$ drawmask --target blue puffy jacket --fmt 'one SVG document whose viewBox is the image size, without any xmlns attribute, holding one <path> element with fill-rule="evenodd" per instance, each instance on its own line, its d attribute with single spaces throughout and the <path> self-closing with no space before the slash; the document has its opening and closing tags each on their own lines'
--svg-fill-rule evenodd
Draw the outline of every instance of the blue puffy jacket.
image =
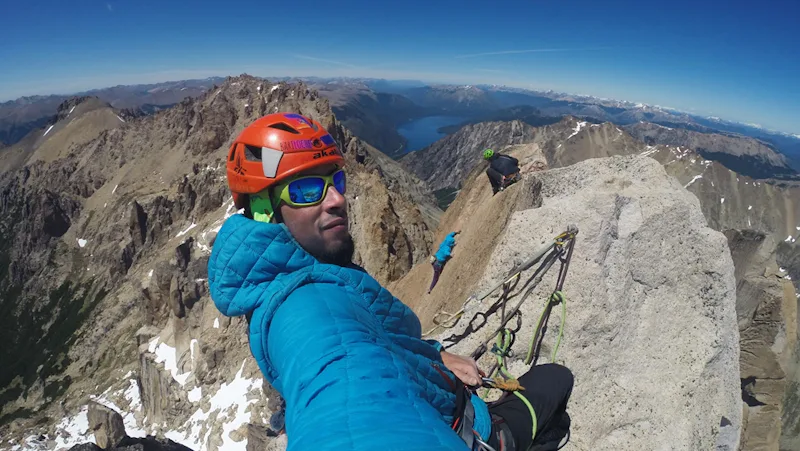
<svg viewBox="0 0 800 451">
<path fill-rule="evenodd" d="M 443 364 L 435 343 L 421 340 L 421 322 L 412 311 L 358 266 L 344 267 L 320 263 L 297 243 L 283 225 L 257 222 L 238 214 L 229 218 L 218 233 L 208 265 L 211 296 L 218 309 L 227 316 L 252 315 L 249 326 L 250 349 L 265 377 L 286 400 L 286 428 L 289 450 L 466 450 L 466 445 L 451 428 L 456 399 L 448 383 L 435 367 L 454 380 L 453 375 Z M 475 429 L 483 437 L 487 437 L 491 426 L 487 407 L 479 398 L 473 396 L 476 413 Z"/>
<path fill-rule="evenodd" d="M 455 232 L 451 232 L 451 233 L 447 235 L 440 245 L 434 257 L 441 263 L 445 263 L 447 259 L 451 257 L 452 250 L 455 245 Z"/>
</svg>

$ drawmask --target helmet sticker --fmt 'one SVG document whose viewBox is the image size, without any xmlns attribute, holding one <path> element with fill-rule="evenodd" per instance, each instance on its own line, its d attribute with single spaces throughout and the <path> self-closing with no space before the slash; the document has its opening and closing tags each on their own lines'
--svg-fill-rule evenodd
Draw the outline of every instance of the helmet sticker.
<svg viewBox="0 0 800 451">
<path fill-rule="evenodd" d="M 289 151 L 310 150 L 322 148 L 323 146 L 322 142 L 318 139 L 314 139 L 312 140 L 298 140 L 281 142 L 281 150 L 285 151 Z"/>
<path fill-rule="evenodd" d="M 240 152 L 236 152 L 235 163 L 234 171 L 238 174 L 241 175 L 245 175 L 247 171 L 246 170 L 243 166 L 242 164 L 243 158 L 241 150 Z"/>
<path fill-rule="evenodd" d="M 284 152 L 266 147 L 262 147 L 262 165 L 264 173 L 266 177 L 273 178 L 276 176 L 279 164 Z"/>
<path fill-rule="evenodd" d="M 317 159 L 328 156 L 338 155 L 342 155 L 340 151 L 339 151 L 337 147 L 333 147 L 313 154 L 313 159 Z"/>
<path fill-rule="evenodd" d="M 305 118 L 298 114 L 291 113 L 283 115 L 286 118 L 291 120 L 294 122 L 297 129 L 310 128 L 312 127 L 311 123 Z"/>
<path fill-rule="evenodd" d="M 319 139 L 315 139 L 311 140 L 307 139 L 303 140 L 299 140 L 287 141 L 281 142 L 281 151 L 294 151 L 307 150 L 322 149 L 324 140 Z"/>
</svg>

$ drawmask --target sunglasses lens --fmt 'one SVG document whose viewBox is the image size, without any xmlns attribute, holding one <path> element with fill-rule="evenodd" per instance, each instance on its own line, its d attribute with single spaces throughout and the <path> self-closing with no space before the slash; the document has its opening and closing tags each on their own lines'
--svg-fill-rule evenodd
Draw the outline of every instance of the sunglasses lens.
<svg viewBox="0 0 800 451">
<path fill-rule="evenodd" d="M 344 170 L 340 170 L 333 175 L 334 186 L 341 195 L 345 194 L 346 186 L 346 179 Z"/>
<path fill-rule="evenodd" d="M 289 196 L 291 201 L 298 204 L 314 203 L 321 199 L 324 191 L 325 181 L 321 178 L 317 178 L 305 178 L 293 181 L 288 186 Z"/>
</svg>

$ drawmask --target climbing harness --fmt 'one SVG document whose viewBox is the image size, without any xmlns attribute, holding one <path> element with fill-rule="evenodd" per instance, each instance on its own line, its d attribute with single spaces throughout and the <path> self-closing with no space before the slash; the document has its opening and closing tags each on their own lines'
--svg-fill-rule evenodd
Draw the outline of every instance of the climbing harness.
<svg viewBox="0 0 800 451">
<path fill-rule="evenodd" d="M 521 307 L 538 285 L 546 273 L 556 262 L 560 262 L 560 268 L 555 288 L 547 299 L 536 325 L 524 360 L 525 364 L 535 366 L 538 360 L 551 311 L 556 306 L 561 305 L 561 322 L 556 341 L 551 353 L 551 362 L 555 361 L 558 348 L 562 339 L 566 315 L 566 299 L 562 291 L 571 259 L 575 240 L 578 230 L 575 225 L 570 225 L 565 232 L 561 233 L 549 244 L 541 248 L 529 259 L 510 271 L 504 280 L 478 296 L 470 296 L 458 311 L 452 314 L 441 312 L 434 317 L 435 327 L 424 335 L 428 336 L 441 327 L 446 328 L 455 327 L 464 313 L 476 307 L 486 298 L 498 289 L 502 287 L 502 295 L 484 312 L 476 312 L 462 333 L 452 335 L 442 340 L 442 345 L 446 349 L 455 345 L 484 326 L 490 316 L 500 311 L 500 325 L 470 354 L 473 359 L 478 360 L 488 351 L 495 355 L 496 361 L 480 385 L 487 389 L 499 389 L 512 394 L 521 400 L 529 410 L 532 420 L 532 439 L 535 439 L 538 426 L 535 412 L 531 404 L 519 391 L 525 390 L 507 369 L 506 358 L 513 357 L 512 347 L 517 333 L 521 327 Z M 517 291 L 517 286 L 521 279 L 521 273 L 541 261 L 533 273 Z M 507 311 L 507 302 L 521 294 L 517 303 Z M 472 448 L 476 441 L 464 439 L 472 449 L 492 449 L 482 442 L 483 448 Z M 516 321 L 515 327 L 507 327 L 514 317 Z M 491 349 L 487 345 L 495 338 Z M 445 319 L 441 320 L 441 315 L 448 315 Z"/>
<path fill-rule="evenodd" d="M 519 171 L 507 176 L 502 176 L 500 186 L 498 191 L 503 191 L 507 188 L 515 183 L 520 180 L 521 176 Z"/>
</svg>

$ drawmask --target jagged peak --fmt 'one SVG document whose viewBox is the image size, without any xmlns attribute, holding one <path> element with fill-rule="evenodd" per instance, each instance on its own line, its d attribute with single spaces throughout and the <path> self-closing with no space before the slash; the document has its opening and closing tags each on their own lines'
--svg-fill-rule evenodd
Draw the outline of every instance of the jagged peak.
<svg viewBox="0 0 800 451">
<path fill-rule="evenodd" d="M 614 128 L 618 129 L 617 125 L 610 122 L 597 123 L 593 121 L 580 118 L 571 115 L 567 115 L 558 122 L 554 124 L 547 126 L 561 133 L 565 133 L 569 132 L 569 137 L 574 136 L 586 130 L 596 129 L 607 129 Z"/>
<path fill-rule="evenodd" d="M 238 76 L 228 76 L 220 86 L 215 85 L 207 94 L 212 95 L 216 91 L 236 93 L 244 89 L 255 89 L 263 94 L 271 92 L 282 88 L 286 88 L 307 94 L 315 90 L 310 87 L 309 84 L 302 80 L 290 80 L 292 81 L 280 80 L 272 81 L 266 78 L 257 77 L 244 73 Z"/>
<path fill-rule="evenodd" d="M 60 121 L 67 118 L 76 113 L 79 109 L 78 114 L 101 108 L 106 108 L 113 109 L 113 107 L 108 103 L 95 96 L 76 96 L 67 99 L 58 106 L 57 113 L 54 122 Z"/>
<path fill-rule="evenodd" d="M 61 103 L 58 107 L 57 111 L 60 113 L 71 108 L 71 107 L 76 106 L 93 98 L 100 100 L 95 96 L 76 96 L 67 99 Z"/>
<path fill-rule="evenodd" d="M 282 80 L 275 81 L 246 74 L 228 77 L 219 85 L 215 85 L 203 95 L 197 98 L 187 98 L 180 104 L 184 108 L 193 108 L 200 113 L 207 112 L 211 110 L 242 109 L 260 116 L 276 112 L 274 103 L 282 104 L 279 108 L 308 115 L 317 120 L 333 115 L 328 100 L 322 97 L 317 91 L 301 80 L 294 80 L 289 82 Z M 263 104 L 268 104 L 270 108 L 262 108 Z"/>
</svg>

